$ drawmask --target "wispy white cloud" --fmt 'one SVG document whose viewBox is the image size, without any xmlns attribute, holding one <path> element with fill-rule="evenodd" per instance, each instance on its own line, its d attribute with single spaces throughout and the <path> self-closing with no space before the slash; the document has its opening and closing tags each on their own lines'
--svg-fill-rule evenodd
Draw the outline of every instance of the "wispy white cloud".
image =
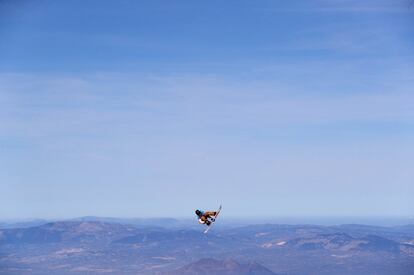
<svg viewBox="0 0 414 275">
<path fill-rule="evenodd" d="M 260 125 L 264 127 L 271 125 L 301 125 L 310 124 L 333 125 L 340 123 L 414 123 L 414 112 L 412 108 L 414 97 L 404 85 L 411 85 L 413 80 L 393 86 L 391 90 L 386 90 L 387 85 L 382 86 L 372 82 L 373 89 L 380 87 L 381 91 L 368 90 L 364 93 L 351 91 L 338 93 L 330 90 L 335 86 L 329 85 L 321 91 L 307 91 L 307 82 L 296 86 L 291 79 L 293 86 L 289 87 L 289 82 L 280 83 L 269 81 L 258 85 L 255 81 L 227 80 L 217 76 L 204 77 L 199 75 L 168 76 L 158 77 L 129 74 L 100 74 L 79 76 L 4 75 L 0 75 L 0 85 L 3 117 L 2 122 L 3 134 L 9 133 L 12 128 L 21 127 L 20 132 L 32 125 L 47 132 L 56 131 L 70 132 L 77 126 L 81 127 L 78 131 L 89 131 L 100 126 L 113 123 L 113 127 L 126 127 L 133 129 L 137 123 L 145 123 L 148 130 L 155 126 L 148 125 L 157 122 L 168 128 L 175 124 L 183 130 L 187 127 L 201 122 L 207 126 L 224 125 Z M 321 82 L 330 80 L 320 78 Z"/>
<path fill-rule="evenodd" d="M 318 11 L 331 12 L 369 12 L 373 13 L 377 12 L 386 13 L 394 13 L 409 12 L 412 4 L 412 0 L 370 0 L 366 1 L 350 0 L 318 0 L 316 6 Z"/>
</svg>

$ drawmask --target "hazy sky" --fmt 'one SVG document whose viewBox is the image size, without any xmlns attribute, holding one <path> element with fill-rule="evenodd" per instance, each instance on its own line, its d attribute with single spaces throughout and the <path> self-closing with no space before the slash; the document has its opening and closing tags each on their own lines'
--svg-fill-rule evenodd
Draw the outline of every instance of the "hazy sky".
<svg viewBox="0 0 414 275">
<path fill-rule="evenodd" d="M 44 1 L 2 0 L 0 6 L 0 218 L 47 217 L 59 218 L 87 215 L 130 217 L 147 216 L 192 217 L 195 208 L 215 208 L 222 202 L 226 216 L 414 215 L 414 5 L 402 0 L 228 1 L 176 1 L 172 0 L 124 1 Z"/>
</svg>

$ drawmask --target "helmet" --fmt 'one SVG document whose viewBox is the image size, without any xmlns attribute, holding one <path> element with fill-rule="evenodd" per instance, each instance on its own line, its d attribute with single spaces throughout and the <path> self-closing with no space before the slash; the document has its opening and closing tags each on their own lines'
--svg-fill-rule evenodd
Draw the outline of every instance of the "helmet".
<svg viewBox="0 0 414 275">
<path fill-rule="evenodd" d="M 201 215 L 201 211 L 200 210 L 196 210 L 195 213 L 197 216 Z"/>
</svg>

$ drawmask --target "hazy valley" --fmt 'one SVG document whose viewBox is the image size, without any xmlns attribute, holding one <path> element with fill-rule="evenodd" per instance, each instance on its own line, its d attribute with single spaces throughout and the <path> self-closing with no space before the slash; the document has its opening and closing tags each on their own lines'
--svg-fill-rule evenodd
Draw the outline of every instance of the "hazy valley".
<svg viewBox="0 0 414 275">
<path fill-rule="evenodd" d="M 337 226 L 265 224 L 235 227 L 217 225 L 209 234 L 203 234 L 201 226 L 189 226 L 185 223 L 173 219 L 133 220 L 103 219 L 90 217 L 68 221 L 59 221 L 18 228 L 8 225 L 0 229 L 0 274 L 200 274 L 413 274 L 414 266 L 414 225 L 388 227 L 359 225 L 354 224 Z M 162 228 L 162 224 L 169 225 Z"/>
</svg>

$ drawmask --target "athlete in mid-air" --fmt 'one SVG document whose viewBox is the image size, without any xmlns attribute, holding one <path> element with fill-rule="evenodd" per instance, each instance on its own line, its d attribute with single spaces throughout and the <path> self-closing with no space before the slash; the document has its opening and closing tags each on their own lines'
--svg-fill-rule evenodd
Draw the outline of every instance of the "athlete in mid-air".
<svg viewBox="0 0 414 275">
<path fill-rule="evenodd" d="M 196 210 L 195 213 L 197 215 L 199 223 L 204 224 L 205 224 L 208 226 L 210 226 L 211 223 L 215 221 L 215 217 L 217 216 L 217 211 L 207 211 L 205 212 L 200 210 Z"/>
</svg>

